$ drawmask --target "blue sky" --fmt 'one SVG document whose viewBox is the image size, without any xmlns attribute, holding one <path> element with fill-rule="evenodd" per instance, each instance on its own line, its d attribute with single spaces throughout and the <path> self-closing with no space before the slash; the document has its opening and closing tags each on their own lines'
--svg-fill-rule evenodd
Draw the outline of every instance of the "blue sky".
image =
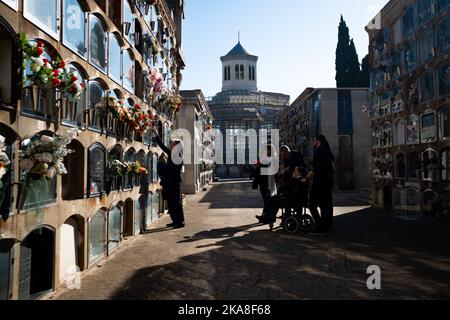
<svg viewBox="0 0 450 320">
<path fill-rule="evenodd" d="M 241 34 L 241 43 L 250 53 L 259 56 L 258 84 L 259 90 L 279 92 L 291 95 L 291 100 L 295 99 L 306 87 L 335 87 L 335 53 L 339 20 L 342 13 L 350 29 L 350 36 L 354 38 L 360 60 L 368 53 L 368 36 L 364 29 L 367 24 L 389 0 L 186 0 L 185 11 L 183 48 L 187 66 L 183 74 L 182 90 L 202 89 L 206 97 L 221 91 L 222 76 L 220 58 L 237 44 L 238 30 Z"/>
</svg>

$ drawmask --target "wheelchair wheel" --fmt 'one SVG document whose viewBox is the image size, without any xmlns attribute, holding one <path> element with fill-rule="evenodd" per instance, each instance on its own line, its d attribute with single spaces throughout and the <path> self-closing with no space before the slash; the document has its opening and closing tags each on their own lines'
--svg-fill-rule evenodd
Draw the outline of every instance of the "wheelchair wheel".
<svg viewBox="0 0 450 320">
<path fill-rule="evenodd" d="M 291 217 L 287 217 L 284 222 L 284 230 L 290 234 L 294 234 L 299 232 L 300 228 L 301 228 L 299 220 L 293 216 L 289 216 Z"/>
<path fill-rule="evenodd" d="M 312 216 L 308 214 L 303 214 L 300 220 L 300 228 L 303 232 L 308 233 L 312 232 L 314 228 L 315 224 L 314 220 Z"/>
</svg>

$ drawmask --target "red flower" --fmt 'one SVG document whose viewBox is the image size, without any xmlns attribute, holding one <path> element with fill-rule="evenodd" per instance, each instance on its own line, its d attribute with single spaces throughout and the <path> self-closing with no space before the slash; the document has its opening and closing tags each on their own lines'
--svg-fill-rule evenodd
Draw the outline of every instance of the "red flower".
<svg viewBox="0 0 450 320">
<path fill-rule="evenodd" d="M 52 79 L 52 85 L 55 89 L 57 87 L 61 84 L 61 80 L 56 78 Z"/>
<path fill-rule="evenodd" d="M 61 68 L 61 69 L 65 67 L 66 65 L 64 60 L 61 60 L 59 64 L 59 68 Z"/>
<path fill-rule="evenodd" d="M 53 70 L 53 73 L 54 77 L 58 77 L 59 75 L 59 71 L 57 70 Z"/>
<path fill-rule="evenodd" d="M 78 93 L 77 92 L 77 91 L 76 87 L 72 86 L 69 90 L 69 93 L 74 94 Z"/>
<path fill-rule="evenodd" d="M 80 86 L 83 90 L 84 88 L 84 84 L 80 84 Z"/>
<path fill-rule="evenodd" d="M 44 52 L 42 48 L 38 47 L 36 48 L 36 52 L 39 56 L 43 54 L 43 52 Z"/>
<path fill-rule="evenodd" d="M 48 59 L 45 58 L 43 59 L 44 63 L 49 63 Z"/>
<path fill-rule="evenodd" d="M 77 77 L 73 75 L 71 78 L 71 81 L 74 82 L 78 80 L 78 78 Z"/>
<path fill-rule="evenodd" d="M 138 104 L 136 104 L 135 107 L 136 110 L 141 110 L 141 106 Z"/>
<path fill-rule="evenodd" d="M 44 47 L 44 43 L 42 41 L 38 41 L 37 43 L 37 47 Z"/>
</svg>

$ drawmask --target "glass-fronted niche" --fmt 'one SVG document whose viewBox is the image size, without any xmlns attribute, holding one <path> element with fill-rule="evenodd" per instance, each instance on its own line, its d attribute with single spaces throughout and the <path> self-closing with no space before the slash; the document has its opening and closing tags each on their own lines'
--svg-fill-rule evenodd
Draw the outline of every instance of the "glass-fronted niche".
<svg viewBox="0 0 450 320">
<path fill-rule="evenodd" d="M 102 194 L 105 190 L 105 180 L 106 158 L 106 149 L 100 144 L 96 143 L 89 148 L 88 158 L 89 160 L 88 174 L 89 192 L 89 196 L 96 196 Z"/>
<path fill-rule="evenodd" d="M 20 198 L 19 209 L 27 211 L 28 210 L 43 207 L 55 203 L 56 199 L 56 185 L 57 181 L 56 176 L 52 179 L 45 178 L 31 174 L 30 175 L 27 183 L 23 183 L 22 188 L 20 194 Z M 52 137 L 53 135 L 48 132 L 42 132 L 35 135 L 32 139 L 38 138 L 39 139 L 43 136 L 47 136 Z M 31 143 L 31 139 L 27 139 L 22 142 L 21 148 L 23 149 Z M 25 181 L 25 171 L 21 171 L 22 181 Z M 22 162 L 22 168 L 24 165 Z"/>
<path fill-rule="evenodd" d="M 86 14 L 80 4 L 78 0 L 63 0 L 63 43 L 74 51 L 79 55 L 84 58 L 85 58 L 87 54 L 86 43 L 86 36 L 87 36 L 85 20 L 86 20 Z"/>
<path fill-rule="evenodd" d="M 411 145 L 420 143 L 420 127 L 419 123 L 420 119 L 418 115 L 412 114 L 406 119 L 406 129 L 407 137 L 406 135 L 408 145 Z"/>
<path fill-rule="evenodd" d="M 438 75 L 439 91 L 439 95 L 440 97 L 444 97 L 450 95 L 450 63 L 448 62 L 447 62 L 438 67 Z"/>
<path fill-rule="evenodd" d="M 420 101 L 421 103 L 425 103 L 435 99 L 435 81 L 434 72 L 432 71 L 426 71 L 420 78 Z"/>
<path fill-rule="evenodd" d="M 38 27 L 45 31 L 54 38 L 58 37 L 59 0 L 24 0 L 23 3 L 24 17 L 28 19 Z"/>
<path fill-rule="evenodd" d="M 422 153 L 422 179 L 425 181 L 438 181 L 439 173 L 439 166 L 440 168 L 438 153 L 433 149 L 427 149 L 426 151 Z"/>
<path fill-rule="evenodd" d="M 421 142 L 424 143 L 433 142 L 437 140 L 437 129 L 436 112 L 433 110 L 427 110 L 421 115 L 420 119 L 421 127 Z"/>
<path fill-rule="evenodd" d="M 88 233 L 88 262 L 89 266 L 91 266 L 106 256 L 106 220 L 105 216 L 107 210 L 101 209 L 93 215 L 89 220 Z"/>
</svg>

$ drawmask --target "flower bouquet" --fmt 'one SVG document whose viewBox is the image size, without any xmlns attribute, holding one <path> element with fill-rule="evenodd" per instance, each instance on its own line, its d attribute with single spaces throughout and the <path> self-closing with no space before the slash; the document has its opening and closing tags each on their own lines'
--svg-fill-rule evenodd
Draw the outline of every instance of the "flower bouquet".
<svg viewBox="0 0 450 320">
<path fill-rule="evenodd" d="M 125 163 L 124 163 L 119 160 L 112 160 L 112 159 L 108 161 L 108 168 L 107 166 L 108 171 L 108 175 L 112 177 L 122 177 L 129 173 L 129 166 Z"/>
<path fill-rule="evenodd" d="M 148 170 L 144 167 L 137 161 L 132 162 L 128 163 L 130 168 L 131 172 L 136 175 L 147 174 L 148 174 Z"/>
<path fill-rule="evenodd" d="M 31 180 L 52 179 L 57 175 L 64 175 L 68 173 L 63 163 L 64 159 L 71 151 L 67 149 L 67 145 L 78 135 L 78 130 L 72 129 L 61 135 L 56 134 L 52 137 L 45 135 L 39 136 L 35 136 L 29 140 L 27 140 L 20 151 L 20 167 L 23 171 L 25 183 L 28 184 Z"/>
</svg>

